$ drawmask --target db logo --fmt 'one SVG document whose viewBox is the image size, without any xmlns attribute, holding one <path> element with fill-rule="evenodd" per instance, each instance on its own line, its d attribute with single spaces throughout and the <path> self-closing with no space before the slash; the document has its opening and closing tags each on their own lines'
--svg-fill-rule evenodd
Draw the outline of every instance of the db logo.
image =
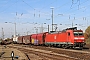
<svg viewBox="0 0 90 60">
<path fill-rule="evenodd" d="M 54 39 L 56 39 L 56 36 L 54 36 Z"/>
</svg>

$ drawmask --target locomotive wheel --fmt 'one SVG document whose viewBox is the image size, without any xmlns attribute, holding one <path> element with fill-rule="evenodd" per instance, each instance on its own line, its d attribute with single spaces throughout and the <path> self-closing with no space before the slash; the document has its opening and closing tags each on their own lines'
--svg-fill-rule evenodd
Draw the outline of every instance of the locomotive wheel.
<svg viewBox="0 0 90 60">
<path fill-rule="evenodd" d="M 62 45 L 62 48 L 66 49 L 66 45 Z"/>
<path fill-rule="evenodd" d="M 66 44 L 61 46 L 63 47 L 61 48 L 67 49 L 70 47 Z"/>
<path fill-rule="evenodd" d="M 80 50 L 84 49 L 82 48 L 84 47 L 80 47 Z"/>
</svg>

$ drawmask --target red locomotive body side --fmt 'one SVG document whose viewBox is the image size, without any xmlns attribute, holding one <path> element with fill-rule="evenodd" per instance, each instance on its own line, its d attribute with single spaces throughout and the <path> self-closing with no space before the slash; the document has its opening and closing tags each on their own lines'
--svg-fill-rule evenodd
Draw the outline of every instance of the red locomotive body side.
<svg viewBox="0 0 90 60">
<path fill-rule="evenodd" d="M 30 44 L 31 42 L 31 38 L 30 40 L 31 35 L 27 35 L 23 37 L 23 43 L 26 44 Z"/>
<path fill-rule="evenodd" d="M 60 44 L 58 45 L 63 44 L 71 43 L 70 39 L 72 38 L 70 37 L 69 37 L 67 32 L 59 32 L 57 33 L 47 34 L 45 40 L 46 45 L 47 44 L 52 44 L 50 45 L 58 44 L 56 45 Z"/>
<path fill-rule="evenodd" d="M 17 43 L 22 44 L 23 42 L 23 36 L 19 36 L 18 39 Z"/>
</svg>

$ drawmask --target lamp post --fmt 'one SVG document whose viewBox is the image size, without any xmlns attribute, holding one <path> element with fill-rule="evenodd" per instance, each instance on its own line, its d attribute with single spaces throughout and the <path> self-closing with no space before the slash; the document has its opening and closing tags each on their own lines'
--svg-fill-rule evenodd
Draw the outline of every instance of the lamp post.
<svg viewBox="0 0 90 60">
<path fill-rule="evenodd" d="M 15 25 L 15 33 L 14 31 L 15 36 L 14 36 L 16 39 L 16 23 L 12 23 Z"/>
<path fill-rule="evenodd" d="M 4 32 L 2 27 L 2 40 L 4 40 Z"/>
<path fill-rule="evenodd" d="M 52 10 L 52 17 L 51 15 L 52 19 L 52 32 L 53 30 L 53 11 L 54 7 L 50 7 Z"/>
</svg>

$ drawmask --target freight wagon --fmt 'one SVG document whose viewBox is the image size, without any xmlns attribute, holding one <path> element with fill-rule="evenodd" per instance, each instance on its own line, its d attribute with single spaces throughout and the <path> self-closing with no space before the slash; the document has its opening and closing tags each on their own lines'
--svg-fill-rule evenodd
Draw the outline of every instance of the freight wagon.
<svg viewBox="0 0 90 60">
<path fill-rule="evenodd" d="M 18 42 L 16 43 L 23 44 L 23 37 L 25 36 L 19 36 L 17 41 Z"/>
<path fill-rule="evenodd" d="M 17 43 L 18 39 L 18 37 L 13 37 L 13 43 Z"/>
<path fill-rule="evenodd" d="M 13 43 L 13 40 L 11 39 L 5 39 L 7 40 L 2 40 L 1 43 L 3 45 L 5 45 Z"/>
<path fill-rule="evenodd" d="M 27 36 L 23 36 L 23 43 L 26 44 L 31 44 L 31 35 L 25 35 Z"/>
<path fill-rule="evenodd" d="M 44 32 L 44 33 L 32 34 L 31 37 L 31 44 L 38 45 L 44 45 L 45 44 L 45 40 L 46 34 L 49 32 Z"/>
<path fill-rule="evenodd" d="M 45 45 L 45 38 L 48 33 L 49 32 L 43 32 L 45 33 L 41 33 L 37 34 L 38 45 Z"/>
<path fill-rule="evenodd" d="M 31 44 L 34 45 L 38 45 L 37 34 L 32 34 L 31 37 Z"/>
</svg>

